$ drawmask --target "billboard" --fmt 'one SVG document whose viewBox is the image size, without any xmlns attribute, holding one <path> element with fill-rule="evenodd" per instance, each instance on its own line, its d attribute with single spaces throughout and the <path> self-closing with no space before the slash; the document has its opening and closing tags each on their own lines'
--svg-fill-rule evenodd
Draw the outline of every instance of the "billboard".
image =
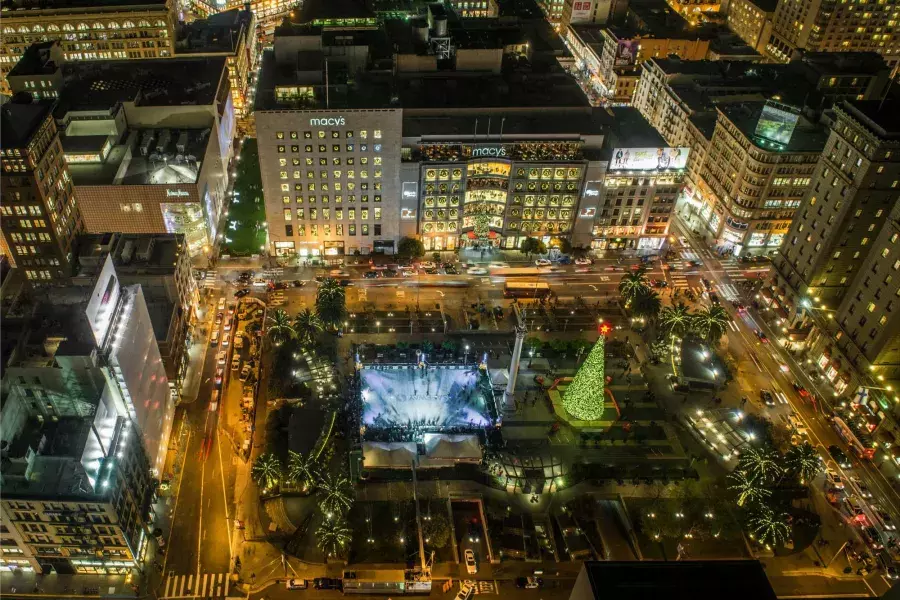
<svg viewBox="0 0 900 600">
<path fill-rule="evenodd" d="M 763 108 L 755 130 L 755 135 L 781 144 L 788 145 L 798 121 L 798 114 L 778 107 L 768 102 Z"/>
<path fill-rule="evenodd" d="M 643 170 L 685 169 L 689 148 L 618 148 L 614 150 L 610 169 Z"/>
<path fill-rule="evenodd" d="M 615 66 L 633 66 L 636 62 L 636 57 L 638 50 L 639 42 L 636 40 L 619 40 L 617 43 L 616 54 L 614 62 Z"/>
<path fill-rule="evenodd" d="M 587 22 L 591 22 L 593 9 L 593 0 L 581 1 L 583 0 L 576 0 L 573 4 L 572 13 L 570 22 L 574 24 Z"/>
<path fill-rule="evenodd" d="M 231 95 L 229 94 L 226 99 L 223 113 L 220 117 L 218 132 L 220 151 L 220 156 L 223 160 L 227 158 L 231 149 L 233 141 L 235 120 L 234 109 Z"/>
</svg>

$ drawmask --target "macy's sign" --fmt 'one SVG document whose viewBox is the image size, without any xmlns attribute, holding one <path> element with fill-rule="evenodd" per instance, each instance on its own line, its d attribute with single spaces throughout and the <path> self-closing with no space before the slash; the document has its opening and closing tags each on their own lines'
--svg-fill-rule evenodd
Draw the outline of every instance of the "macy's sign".
<svg viewBox="0 0 900 600">
<path fill-rule="evenodd" d="M 337 117 L 335 118 L 311 118 L 309 122 L 311 126 L 341 126 L 345 125 L 345 117 Z"/>
</svg>

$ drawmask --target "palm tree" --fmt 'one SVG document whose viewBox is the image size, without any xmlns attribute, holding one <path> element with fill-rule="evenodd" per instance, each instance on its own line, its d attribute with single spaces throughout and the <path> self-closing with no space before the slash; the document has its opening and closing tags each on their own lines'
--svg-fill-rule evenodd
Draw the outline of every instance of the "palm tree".
<svg viewBox="0 0 900 600">
<path fill-rule="evenodd" d="M 320 498 L 320 506 L 324 514 L 330 518 L 335 515 L 342 515 L 352 506 L 352 487 L 350 481 L 345 475 L 328 473 L 321 477 L 318 483 Z"/>
<path fill-rule="evenodd" d="M 788 469 L 799 477 L 802 483 L 811 481 L 822 469 L 822 463 L 818 454 L 811 444 L 804 442 L 804 443 L 793 447 L 789 450 L 786 456 L 786 462 Z"/>
<path fill-rule="evenodd" d="M 268 453 L 259 456 L 254 463 L 251 472 L 252 477 L 260 487 L 271 488 L 277 485 L 282 473 L 281 464 L 278 458 L 274 454 Z"/>
<path fill-rule="evenodd" d="M 305 457 L 301 454 L 293 451 L 289 451 L 288 468 L 288 478 L 295 483 L 300 484 L 306 489 L 310 489 L 318 476 L 317 466 L 316 461 L 312 454 Z"/>
<path fill-rule="evenodd" d="M 738 468 L 740 470 L 762 483 L 772 482 L 783 473 L 784 469 L 781 465 L 782 456 L 771 447 L 765 446 L 759 448 L 750 446 L 742 454 Z"/>
<path fill-rule="evenodd" d="M 637 269 L 625 274 L 620 281 L 618 288 L 619 292 L 628 306 L 639 295 L 650 290 L 646 276 L 646 269 L 642 266 Z"/>
<path fill-rule="evenodd" d="M 290 317 L 287 312 L 281 309 L 275 309 L 268 317 L 268 321 L 267 334 L 277 346 L 288 340 L 296 337 L 296 332 L 292 324 Z"/>
<path fill-rule="evenodd" d="M 689 308 L 683 303 L 679 302 L 678 304 L 672 307 L 663 308 L 660 313 L 659 320 L 660 326 L 667 335 L 674 335 L 678 337 L 683 337 L 690 331 L 693 318 Z"/>
<path fill-rule="evenodd" d="M 692 327 L 695 332 L 708 343 L 712 345 L 716 345 L 726 330 L 727 324 L 730 319 L 728 314 L 721 305 L 717 304 L 703 309 L 695 315 L 692 321 Z"/>
<path fill-rule="evenodd" d="M 647 287 L 633 300 L 631 308 L 633 315 L 643 318 L 649 321 L 656 319 L 660 313 L 661 307 L 661 301 L 658 295 Z"/>
<path fill-rule="evenodd" d="M 307 345 L 311 345 L 317 334 L 322 332 L 324 328 L 324 324 L 317 314 L 313 312 L 308 308 L 306 308 L 298 314 L 294 320 L 293 326 L 296 333 L 302 344 Z"/>
<path fill-rule="evenodd" d="M 743 506 L 748 500 L 754 503 L 760 502 L 771 495 L 771 490 L 762 487 L 761 482 L 744 471 L 737 470 L 728 476 L 734 483 L 729 488 L 738 492 L 738 506 Z"/>
<path fill-rule="evenodd" d="M 764 505 L 757 508 L 757 509 L 748 521 L 751 531 L 756 535 L 759 542 L 766 545 L 771 546 L 781 545 L 790 537 L 791 529 L 789 522 L 789 515 L 783 511 L 776 512 L 767 506 Z"/>
<path fill-rule="evenodd" d="M 343 517 L 338 516 L 324 519 L 316 531 L 316 538 L 317 546 L 322 550 L 326 557 L 334 557 L 343 555 L 352 538 L 352 532 L 346 521 Z"/>
<path fill-rule="evenodd" d="M 337 327 L 343 318 L 345 311 L 345 291 L 338 281 L 332 278 L 327 278 L 322 282 L 317 291 L 316 304 L 316 313 L 324 324 L 330 327 Z"/>
</svg>

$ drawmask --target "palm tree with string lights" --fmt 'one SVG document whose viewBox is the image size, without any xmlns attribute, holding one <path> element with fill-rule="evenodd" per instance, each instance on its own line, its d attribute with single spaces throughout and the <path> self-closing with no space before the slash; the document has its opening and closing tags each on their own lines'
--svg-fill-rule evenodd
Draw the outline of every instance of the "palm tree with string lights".
<svg viewBox="0 0 900 600">
<path fill-rule="evenodd" d="M 618 291 L 625 301 L 626 306 L 630 306 L 633 301 L 640 295 L 649 291 L 649 285 L 647 280 L 645 267 L 641 266 L 635 270 L 627 273 L 621 278 L 618 287 Z"/>
<path fill-rule="evenodd" d="M 786 512 L 774 510 L 768 506 L 760 505 L 756 509 L 748 521 L 751 530 L 759 542 L 771 547 L 783 545 L 790 537 L 791 532 L 790 517 Z"/>
<path fill-rule="evenodd" d="M 738 492 L 737 506 L 743 506 L 749 501 L 754 504 L 761 502 L 771 495 L 771 490 L 764 488 L 759 480 L 744 471 L 737 470 L 727 477 L 732 481 L 732 485 L 728 488 Z"/>
<path fill-rule="evenodd" d="M 278 484 L 282 474 L 281 464 L 278 458 L 274 454 L 268 453 L 259 456 L 255 461 L 251 470 L 251 474 L 255 482 L 261 487 L 268 489 L 272 488 Z"/>
<path fill-rule="evenodd" d="M 345 514 L 350 508 L 353 502 L 352 493 L 352 486 L 348 477 L 343 474 L 326 473 L 318 479 L 318 490 L 320 498 L 320 506 L 324 514 L 328 517 Z"/>
<path fill-rule="evenodd" d="M 318 334 L 322 332 L 324 328 L 324 324 L 317 314 L 312 311 L 308 308 L 305 308 L 296 316 L 293 323 L 293 327 L 300 341 L 304 346 L 308 346 L 312 344 Z"/>
<path fill-rule="evenodd" d="M 316 313 L 323 323 L 329 327 L 336 328 L 343 318 L 345 311 L 345 290 L 338 281 L 332 278 L 326 278 L 320 285 L 317 291 L 316 300 Z"/>
<path fill-rule="evenodd" d="M 716 345 L 719 341 L 726 330 L 730 318 L 727 312 L 721 305 L 715 304 L 715 305 L 704 308 L 694 315 L 692 322 L 692 328 L 695 333 L 711 345 Z"/>
<path fill-rule="evenodd" d="M 296 337 L 296 333 L 291 319 L 287 312 L 281 309 L 276 309 L 268 316 L 267 331 L 267 335 L 276 345 L 280 345 L 288 340 Z"/>
<path fill-rule="evenodd" d="M 785 459 L 788 470 L 799 477 L 801 485 L 811 481 L 822 471 L 823 467 L 822 461 L 815 449 L 808 441 L 793 447 L 787 453 Z"/>
<path fill-rule="evenodd" d="M 341 516 L 334 516 L 324 519 L 316 531 L 316 543 L 318 548 L 324 552 L 326 558 L 343 556 L 352 538 L 352 531 L 348 525 L 346 520 Z"/>
<path fill-rule="evenodd" d="M 680 302 L 671 307 L 665 307 L 660 312 L 658 324 L 666 335 L 681 338 L 690 332 L 694 316 L 688 307 L 683 303 Z"/>
<path fill-rule="evenodd" d="M 317 462 L 312 453 L 305 456 L 299 453 L 293 451 L 289 451 L 287 477 L 294 483 L 302 486 L 304 490 L 309 490 L 314 484 L 318 476 Z"/>
<path fill-rule="evenodd" d="M 742 451 L 739 464 L 737 468 L 763 483 L 769 483 L 774 481 L 784 473 L 784 468 L 780 465 L 783 459 L 781 455 L 769 446 L 753 447 L 755 446 L 749 446 Z"/>
</svg>

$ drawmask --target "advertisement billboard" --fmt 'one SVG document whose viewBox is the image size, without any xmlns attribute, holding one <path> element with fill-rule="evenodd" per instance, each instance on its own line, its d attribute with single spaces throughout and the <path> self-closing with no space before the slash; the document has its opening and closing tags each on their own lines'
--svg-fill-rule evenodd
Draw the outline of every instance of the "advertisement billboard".
<svg viewBox="0 0 900 600">
<path fill-rule="evenodd" d="M 578 0 L 573 3 L 571 19 L 571 23 L 575 24 L 579 23 L 592 22 L 593 0 L 584 1 Z"/>
<path fill-rule="evenodd" d="M 615 66 L 631 66 L 635 64 L 638 50 L 639 42 L 635 40 L 619 40 L 617 44 L 616 54 L 614 62 Z"/>
<path fill-rule="evenodd" d="M 230 152 L 233 140 L 235 120 L 234 109 L 230 93 L 226 98 L 224 110 L 220 118 L 218 132 L 220 151 L 220 155 L 222 159 L 226 159 Z"/>
<path fill-rule="evenodd" d="M 645 170 L 685 169 L 689 148 L 618 148 L 614 150 L 610 169 Z"/>
<path fill-rule="evenodd" d="M 799 116 L 795 113 L 780 107 L 767 103 L 763 108 L 755 130 L 755 134 L 760 137 L 782 144 L 787 145 L 797 124 Z"/>
</svg>

